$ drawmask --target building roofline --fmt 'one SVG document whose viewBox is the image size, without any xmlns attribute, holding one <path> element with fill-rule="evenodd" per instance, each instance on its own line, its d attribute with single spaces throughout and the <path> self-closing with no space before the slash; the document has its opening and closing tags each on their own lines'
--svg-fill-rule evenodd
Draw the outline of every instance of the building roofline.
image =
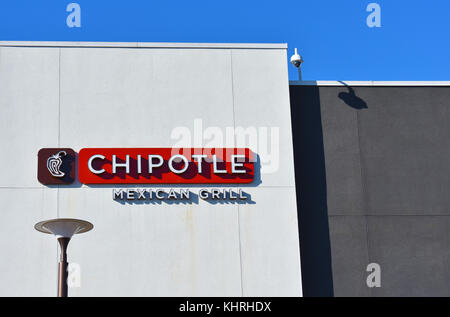
<svg viewBox="0 0 450 317">
<path fill-rule="evenodd" d="M 295 86 L 450 86 L 450 81 L 300 81 L 289 81 L 289 84 Z"/>
<path fill-rule="evenodd" d="M 210 49 L 287 49 L 287 43 L 174 43 L 166 42 L 162 43 L 142 42 L 86 42 L 52 41 L 0 41 L 0 47 L 84 47 L 107 48 L 182 48 L 201 49 L 205 48 Z"/>
</svg>

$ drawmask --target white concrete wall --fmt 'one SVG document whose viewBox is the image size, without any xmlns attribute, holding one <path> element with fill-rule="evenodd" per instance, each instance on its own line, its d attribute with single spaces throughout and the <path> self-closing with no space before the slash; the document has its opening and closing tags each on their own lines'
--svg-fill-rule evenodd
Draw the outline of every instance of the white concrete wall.
<svg viewBox="0 0 450 317">
<path fill-rule="evenodd" d="M 57 246 L 54 237 L 36 232 L 32 227 L 37 221 L 59 217 L 75 217 L 91 221 L 95 227 L 92 232 L 74 237 L 69 247 L 69 260 L 81 266 L 81 287 L 68 290 L 71 296 L 301 296 L 299 247 L 286 55 L 284 46 L 245 45 L 229 46 L 188 45 L 124 47 L 88 47 L 82 44 L 60 45 L 53 43 L 29 43 L 25 46 L 4 42 L 0 47 L 0 185 L 1 212 L 0 249 L 0 295 L 54 296 L 56 292 Z M 203 119 L 203 126 L 280 127 L 280 169 L 273 174 L 261 174 L 261 184 L 244 187 L 256 204 L 212 204 L 200 200 L 198 204 L 121 204 L 112 200 L 111 186 L 85 186 L 78 183 L 67 187 L 46 187 L 37 182 L 37 151 L 44 147 L 70 147 L 77 151 L 84 147 L 171 147 L 175 141 L 170 138 L 172 129 L 178 126 L 192 127 L 196 118 Z"/>
</svg>

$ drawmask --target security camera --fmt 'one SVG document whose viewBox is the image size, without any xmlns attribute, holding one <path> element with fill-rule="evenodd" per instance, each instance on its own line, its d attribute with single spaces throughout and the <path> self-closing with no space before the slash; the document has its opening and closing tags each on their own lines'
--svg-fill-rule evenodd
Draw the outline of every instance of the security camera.
<svg viewBox="0 0 450 317">
<path fill-rule="evenodd" d="M 295 54 L 291 56 L 291 58 L 290 60 L 293 66 L 294 65 L 298 69 L 303 62 L 303 58 L 298 54 L 297 48 L 295 48 Z"/>
</svg>

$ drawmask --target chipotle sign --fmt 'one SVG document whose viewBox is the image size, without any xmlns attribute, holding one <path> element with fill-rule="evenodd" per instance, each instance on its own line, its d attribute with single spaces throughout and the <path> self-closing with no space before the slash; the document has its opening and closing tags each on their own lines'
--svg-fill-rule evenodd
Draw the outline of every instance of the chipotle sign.
<svg viewBox="0 0 450 317">
<path fill-rule="evenodd" d="M 39 182 L 45 185 L 67 185 L 73 183 L 75 179 L 75 160 L 76 156 L 74 150 L 69 148 L 43 148 L 38 153 L 38 174 L 37 174 Z"/>
<path fill-rule="evenodd" d="M 253 152 L 247 148 L 124 148 L 82 148 L 78 155 L 78 167 L 79 181 L 84 184 L 244 184 L 253 182 L 255 171 Z M 57 170 L 58 164 L 58 158 L 63 158 L 57 149 L 51 149 L 55 162 L 52 166 L 53 170 L 49 169 L 47 165 L 39 164 L 38 174 L 46 174 L 50 179 L 55 178 L 55 184 L 61 184 Z M 46 181 L 46 185 L 53 183 Z"/>
</svg>

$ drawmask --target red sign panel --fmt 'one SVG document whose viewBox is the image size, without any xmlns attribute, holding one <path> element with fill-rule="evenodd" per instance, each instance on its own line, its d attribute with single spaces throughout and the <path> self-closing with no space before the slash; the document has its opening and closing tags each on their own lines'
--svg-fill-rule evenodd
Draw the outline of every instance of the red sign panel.
<svg viewBox="0 0 450 317">
<path fill-rule="evenodd" d="M 238 184 L 251 183 L 254 178 L 254 161 L 253 152 L 247 148 L 224 148 L 220 149 L 208 148 L 189 148 L 185 149 L 177 148 L 84 148 L 79 151 L 79 179 L 81 183 L 88 184 L 207 184 Z"/>
</svg>

